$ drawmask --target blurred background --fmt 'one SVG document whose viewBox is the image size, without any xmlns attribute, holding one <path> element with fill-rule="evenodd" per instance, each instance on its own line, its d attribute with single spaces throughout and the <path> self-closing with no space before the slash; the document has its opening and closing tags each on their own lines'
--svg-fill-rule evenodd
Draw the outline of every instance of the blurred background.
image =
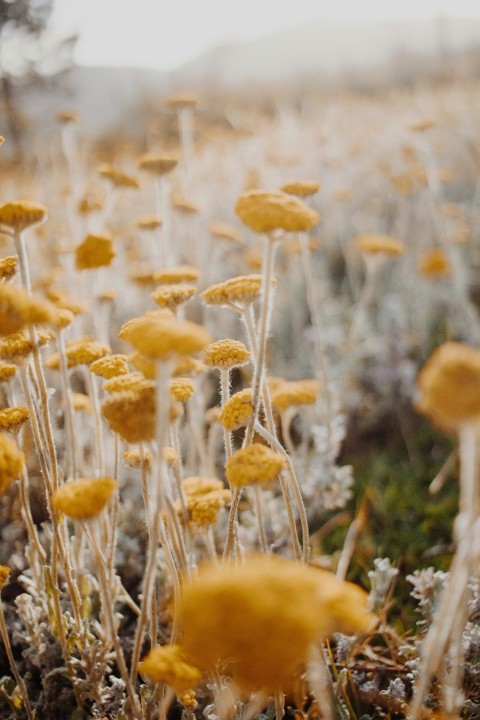
<svg viewBox="0 0 480 720">
<path fill-rule="evenodd" d="M 298 0 L 294 3 L 248 0 L 235 4 L 218 0 L 181 0 L 168 4 L 163 0 L 0 0 L 0 40 L 1 132 L 11 138 L 9 153 L 18 151 L 34 119 L 36 131 L 51 124 L 58 109 L 71 106 L 81 116 L 84 129 L 96 134 L 127 127 L 141 136 L 145 131 L 145 118 L 154 110 L 157 99 L 181 88 L 194 89 L 209 97 L 212 110 L 219 95 L 224 108 L 228 99 L 274 105 L 286 98 L 300 104 L 315 94 L 349 91 L 368 94 L 393 86 L 411 87 L 425 81 L 439 83 L 476 77 L 480 71 L 480 4 L 475 0 L 409 0 L 402 3 L 340 0 L 332 4 L 313 0 Z"/>
</svg>

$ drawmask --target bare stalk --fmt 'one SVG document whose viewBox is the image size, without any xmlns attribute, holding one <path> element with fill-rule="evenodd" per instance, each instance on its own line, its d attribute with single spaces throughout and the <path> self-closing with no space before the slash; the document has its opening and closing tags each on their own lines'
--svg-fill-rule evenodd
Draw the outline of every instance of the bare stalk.
<svg viewBox="0 0 480 720">
<path fill-rule="evenodd" d="M 11 647 L 4 615 L 2 600 L 0 598 L 0 632 L 9 663 L 22 699 L 23 704 L 28 718 L 28 720 L 34 720 L 35 714 L 32 710 L 29 699 L 27 689 L 22 677 L 20 675 L 15 661 Z"/>
</svg>

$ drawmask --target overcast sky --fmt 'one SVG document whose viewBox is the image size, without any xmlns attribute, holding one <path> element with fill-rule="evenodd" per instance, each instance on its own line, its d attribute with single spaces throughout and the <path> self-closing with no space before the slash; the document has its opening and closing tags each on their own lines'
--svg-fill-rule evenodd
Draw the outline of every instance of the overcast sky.
<svg viewBox="0 0 480 720">
<path fill-rule="evenodd" d="M 79 64 L 147 67 L 168 70 L 182 64 L 210 46 L 230 40 L 252 39 L 289 26 L 319 19 L 351 19 L 355 20 L 414 19 L 433 17 L 439 14 L 454 16 L 480 17 L 480 0 L 370 0 L 56 0 L 52 23 L 53 28 L 61 35 L 76 33 L 80 36 L 75 59 Z"/>
</svg>

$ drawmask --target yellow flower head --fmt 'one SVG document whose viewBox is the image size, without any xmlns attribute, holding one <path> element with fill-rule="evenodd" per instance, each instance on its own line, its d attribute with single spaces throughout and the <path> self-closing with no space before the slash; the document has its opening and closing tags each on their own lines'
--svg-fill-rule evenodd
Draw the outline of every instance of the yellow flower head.
<svg viewBox="0 0 480 720">
<path fill-rule="evenodd" d="M 433 248 L 421 254 L 418 266 L 420 272 L 424 277 L 435 278 L 444 277 L 450 275 L 451 271 L 451 266 L 449 261 L 444 252 L 439 248 Z"/>
<path fill-rule="evenodd" d="M 193 203 L 186 198 L 180 195 L 173 195 L 171 201 L 172 206 L 177 210 L 187 215 L 191 215 L 200 212 L 199 206 Z"/>
<path fill-rule="evenodd" d="M 146 317 L 151 317 L 174 318 L 173 313 L 167 309 L 155 309 L 157 310 L 150 311 L 141 316 L 132 318 L 123 323 L 117 336 L 118 338 L 127 342 L 129 341 L 129 332 L 143 322 Z"/>
<path fill-rule="evenodd" d="M 282 413 L 290 407 L 307 404 L 314 404 L 318 397 L 318 382 L 315 380 L 298 380 L 300 381 L 290 382 L 285 381 L 279 384 L 272 390 L 271 395 L 272 406 L 279 412 Z"/>
<path fill-rule="evenodd" d="M 40 224 L 47 219 L 47 209 L 41 204 L 25 201 L 15 201 L 0 206 L 0 225 L 15 231 L 21 231 L 31 226 Z"/>
<path fill-rule="evenodd" d="M 69 110 L 64 110 L 58 112 L 56 116 L 57 121 L 61 124 L 70 124 L 78 122 L 79 118 L 78 114 L 76 112 Z"/>
<path fill-rule="evenodd" d="M 186 378 L 175 378 L 170 381 L 170 391 L 173 398 L 182 403 L 186 402 L 195 392 L 195 385 L 190 379 Z"/>
<path fill-rule="evenodd" d="M 170 107 L 174 109 L 179 110 L 189 107 L 193 108 L 198 106 L 200 102 L 200 97 L 196 93 L 192 92 L 180 92 L 170 96 L 166 101 L 166 104 Z"/>
<path fill-rule="evenodd" d="M 262 284 L 262 276 L 253 274 L 245 276 L 238 276 L 218 284 L 212 285 L 199 295 L 206 304 L 217 305 L 222 305 L 230 303 L 249 303 L 254 301 L 259 297 Z"/>
<path fill-rule="evenodd" d="M 94 192 L 89 192 L 81 198 L 78 204 L 78 210 L 80 214 L 85 215 L 100 210 L 103 206 L 103 199 L 98 193 Z"/>
<path fill-rule="evenodd" d="M 220 491 L 224 489 L 224 485 L 222 481 L 217 478 L 209 478 L 198 476 L 191 476 L 184 479 L 182 483 L 183 490 L 186 496 L 191 498 L 208 494 L 212 492 Z"/>
<path fill-rule="evenodd" d="M 233 431 L 246 425 L 253 414 L 252 397 L 252 392 L 251 388 L 247 388 L 234 394 L 223 407 L 219 419 L 224 428 L 228 431 Z"/>
<path fill-rule="evenodd" d="M 10 574 L 10 568 L 6 567 L 7 566 L 0 565 L 0 592 L 6 583 Z"/>
<path fill-rule="evenodd" d="M 146 356 L 160 360 L 169 358 L 175 355 L 190 355 L 198 352 L 211 340 L 208 332 L 201 326 L 189 321 L 181 321 L 174 319 L 151 316 L 144 316 L 128 334 L 128 341 L 139 351 Z"/>
<path fill-rule="evenodd" d="M 79 338 L 68 343 L 66 348 L 67 362 L 69 368 L 84 364 L 89 365 L 95 361 L 98 360 L 111 352 L 109 347 L 98 342 L 90 338 Z"/>
<path fill-rule="evenodd" d="M 0 410 L 0 429 L 14 433 L 18 431 L 29 418 L 29 413 L 26 407 L 21 406 L 19 407 L 10 407 Z"/>
<path fill-rule="evenodd" d="M 316 181 L 306 180 L 298 180 L 286 184 L 281 187 L 282 192 L 304 198 L 312 195 L 319 191 L 321 186 L 320 182 Z"/>
<path fill-rule="evenodd" d="M 170 154 L 153 154 L 148 153 L 140 157 L 138 164 L 140 168 L 153 174 L 160 175 L 166 174 L 172 171 L 177 165 L 179 160 L 177 156 Z"/>
<path fill-rule="evenodd" d="M 157 305 L 163 308 L 168 308 L 173 310 L 179 306 L 189 301 L 196 294 L 197 290 L 196 286 L 187 284 L 167 284 L 161 285 L 151 294 L 151 297 Z"/>
<path fill-rule="evenodd" d="M 208 366 L 215 368 L 229 369 L 242 366 L 248 362 L 250 358 L 250 352 L 242 342 L 231 339 L 225 339 L 210 344 L 204 347 L 201 356 L 203 362 Z"/>
<path fill-rule="evenodd" d="M 102 403 L 102 413 L 108 425 L 112 431 L 118 434 L 129 443 L 148 442 L 155 438 L 156 418 L 155 391 L 154 387 L 145 387 L 141 389 L 129 390 L 121 392 L 116 392 Z"/>
<path fill-rule="evenodd" d="M 0 495 L 4 494 L 12 482 L 20 476 L 25 463 L 24 454 L 21 452 L 16 443 L 9 435 L 4 432 L 0 432 Z"/>
<path fill-rule="evenodd" d="M 0 335 L 8 335 L 20 331 L 25 325 L 48 324 L 53 324 L 57 318 L 57 310 L 53 304 L 39 296 L 31 296 L 24 288 L 2 283 L 0 286 Z"/>
<path fill-rule="evenodd" d="M 296 676 L 306 662 L 312 645 L 333 632 L 367 632 L 373 617 L 366 611 L 367 595 L 358 588 L 340 580 L 330 573 L 283 558 L 272 556 L 248 556 L 245 562 L 229 566 L 211 565 L 200 569 L 199 577 L 185 581 L 179 605 L 178 618 L 183 631 L 181 645 L 186 657 L 202 670 L 210 671 L 220 662 L 225 663 L 235 682 L 246 692 L 261 689 L 268 691 L 292 688 Z"/>
<path fill-rule="evenodd" d="M 279 230 L 290 232 L 308 231 L 318 223 L 320 218 L 319 214 L 310 208 L 300 199 L 281 192 L 269 192 L 261 190 L 252 190 L 240 196 L 235 206 L 235 212 L 245 225 L 257 233 L 267 233 Z"/>
<path fill-rule="evenodd" d="M 18 367 L 14 364 L 3 362 L 0 361 L 0 383 L 6 382 L 10 382 L 10 381 L 15 375 Z"/>
<path fill-rule="evenodd" d="M 114 354 L 112 355 L 107 355 L 95 361 L 90 365 L 89 370 L 92 373 L 108 380 L 129 373 L 127 358 L 127 356 L 122 354 Z"/>
<path fill-rule="evenodd" d="M 53 507 L 67 516 L 76 520 L 87 520 L 96 517 L 103 509 L 108 502 L 112 494 L 117 487 L 117 482 L 111 478 L 107 477 L 99 477 L 101 478 L 78 479 L 63 485 L 54 493 L 53 502 Z"/>
<path fill-rule="evenodd" d="M 18 260 L 17 256 L 9 256 L 4 258 L 0 259 L 0 279 L 6 281 L 7 281 L 13 278 L 17 272 Z"/>
<path fill-rule="evenodd" d="M 187 496 L 187 508 L 189 515 L 190 522 L 195 526 L 195 529 L 200 529 L 206 526 L 214 525 L 217 521 L 219 511 L 227 505 L 231 504 L 231 491 L 223 489 L 200 494 Z"/>
<path fill-rule="evenodd" d="M 390 236 L 381 234 L 369 233 L 362 233 L 357 236 L 354 241 L 357 249 L 366 254 L 381 254 L 393 256 L 400 255 L 405 252 L 405 245 L 401 242 Z"/>
<path fill-rule="evenodd" d="M 76 249 L 75 254 L 75 266 L 77 270 L 93 269 L 104 266 L 109 266 L 115 256 L 115 252 L 113 249 L 113 242 L 111 238 L 107 236 L 89 234 L 85 239 Z"/>
<path fill-rule="evenodd" d="M 33 344 L 31 338 L 23 331 L 8 335 L 0 339 L 0 358 L 4 360 L 11 360 L 15 362 L 28 356 L 33 350 Z M 47 332 L 40 330 L 36 334 L 38 347 L 41 347 L 47 344 L 51 339 L 51 335 Z"/>
<path fill-rule="evenodd" d="M 459 342 L 447 342 L 436 349 L 418 375 L 417 382 L 419 392 L 415 405 L 418 410 L 443 426 L 457 426 L 463 423 L 476 422 L 480 419 L 480 350 Z"/>
<path fill-rule="evenodd" d="M 211 223 L 208 227 L 209 232 L 215 237 L 219 239 L 237 242 L 242 242 L 241 233 L 234 227 L 226 223 L 215 222 L 217 223 Z"/>
<path fill-rule="evenodd" d="M 98 174 L 111 182 L 113 186 L 118 188 L 120 187 L 125 188 L 140 189 L 140 182 L 134 177 L 125 173 L 109 164 L 102 164 L 97 169 Z"/>
<path fill-rule="evenodd" d="M 228 460 L 225 466 L 225 472 L 227 479 L 231 486 L 236 487 L 240 487 L 253 484 L 262 484 L 272 482 L 275 478 L 284 468 L 286 464 L 284 457 L 262 444 L 258 443 L 254 443 L 235 452 Z"/>
<path fill-rule="evenodd" d="M 72 406 L 75 411 L 85 411 L 89 414 L 91 411 L 91 401 L 88 395 L 81 393 L 77 392 L 72 394 Z"/>
<path fill-rule="evenodd" d="M 167 645 L 153 648 L 139 665 L 139 672 L 144 676 L 154 682 L 164 682 L 171 686 L 176 692 L 181 693 L 195 687 L 199 684 L 201 677 L 201 670 L 186 662 L 181 649 L 178 645 Z"/>
<path fill-rule="evenodd" d="M 162 268 L 154 272 L 154 281 L 159 284 L 176 284 L 184 282 L 192 283 L 199 279 L 200 271 L 196 267 L 184 265 L 166 268 Z"/>
<path fill-rule="evenodd" d="M 103 389 L 110 394 L 113 393 L 128 391 L 136 391 L 155 387 L 155 384 L 140 372 L 131 373 L 129 372 L 121 375 L 112 377 L 103 384 Z"/>
<path fill-rule="evenodd" d="M 160 218 L 156 216 L 145 216 L 138 219 L 136 223 L 137 227 L 141 230 L 154 230 L 161 226 L 162 222 Z"/>
</svg>

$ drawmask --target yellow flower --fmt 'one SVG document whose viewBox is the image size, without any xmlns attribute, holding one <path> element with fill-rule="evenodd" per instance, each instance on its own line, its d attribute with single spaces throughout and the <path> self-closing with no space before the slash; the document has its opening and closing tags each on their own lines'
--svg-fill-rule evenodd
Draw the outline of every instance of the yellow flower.
<svg viewBox="0 0 480 720">
<path fill-rule="evenodd" d="M 217 478 L 207 478 L 199 476 L 191 476 L 186 478 L 182 481 L 182 485 L 185 495 L 191 497 L 198 496 L 202 496 L 212 492 L 224 490 L 224 486 L 223 482 Z"/>
<path fill-rule="evenodd" d="M 447 342 L 437 348 L 419 373 L 417 383 L 419 392 L 415 405 L 418 410 L 443 426 L 455 426 L 468 422 L 477 422 L 480 418 L 480 351 L 464 343 L 456 342 Z"/>
<path fill-rule="evenodd" d="M 170 96 L 165 102 L 170 107 L 174 109 L 180 110 L 189 107 L 193 108 L 198 106 L 200 102 L 200 97 L 196 93 L 192 92 L 180 92 Z"/>
<path fill-rule="evenodd" d="M 15 376 L 17 369 L 16 365 L 10 363 L 0 362 L 0 383 L 9 382 Z"/>
<path fill-rule="evenodd" d="M 178 401 L 182 403 L 186 402 L 193 394 L 195 391 L 195 385 L 190 379 L 186 378 L 175 378 L 170 381 L 170 391 L 173 397 Z"/>
<path fill-rule="evenodd" d="M 29 413 L 26 407 L 21 406 L 19 407 L 10 407 L 0 410 L 0 429 L 16 433 L 29 418 Z"/>
<path fill-rule="evenodd" d="M 230 369 L 235 367 L 239 367 L 247 363 L 250 358 L 250 352 L 242 342 L 231 339 L 225 339 L 210 344 L 204 347 L 201 356 L 203 362 L 208 366 L 216 368 Z"/>
<path fill-rule="evenodd" d="M 130 443 L 147 442 L 154 439 L 156 427 L 155 398 L 155 390 L 152 386 L 151 387 L 127 391 L 117 392 L 103 402 L 101 407 L 102 413 L 112 431 L 117 433 L 125 440 Z"/>
<path fill-rule="evenodd" d="M 180 195 L 174 195 L 171 200 L 172 206 L 176 209 L 188 215 L 194 214 L 200 212 L 199 206 L 193 203 L 186 198 Z"/>
<path fill-rule="evenodd" d="M 18 260 L 17 256 L 9 256 L 4 258 L 0 259 L 0 279 L 5 280 L 9 280 L 13 278 L 17 272 Z"/>
<path fill-rule="evenodd" d="M 208 227 L 209 232 L 215 237 L 221 239 L 237 242 L 241 242 L 242 241 L 240 232 L 236 228 L 226 223 L 222 223 L 218 222 L 216 223 L 211 223 Z"/>
<path fill-rule="evenodd" d="M 223 407 L 219 419 L 224 428 L 228 431 L 233 431 L 247 424 L 253 413 L 252 398 L 252 392 L 251 388 L 247 388 L 234 394 Z"/>
<path fill-rule="evenodd" d="M 444 252 L 439 248 L 433 248 L 421 254 L 418 265 L 420 273 L 426 277 L 445 277 L 451 273 L 451 268 L 450 263 Z"/>
<path fill-rule="evenodd" d="M 73 519 L 80 520 L 87 520 L 96 517 L 103 509 L 108 502 L 112 494 L 117 487 L 117 482 L 111 478 L 107 477 L 99 477 L 101 478 L 78 479 L 63 485 L 54 493 L 53 502 L 53 507 L 67 516 Z"/>
<path fill-rule="evenodd" d="M 269 192 L 261 190 L 252 190 L 240 196 L 235 206 L 235 212 L 245 225 L 258 233 L 267 233 L 279 230 L 290 232 L 308 231 L 319 222 L 320 218 L 319 214 L 307 206 L 302 200 L 282 192 Z"/>
<path fill-rule="evenodd" d="M 67 364 L 69 368 L 84 364 L 88 365 L 110 353 L 110 348 L 88 337 L 74 340 L 68 343 L 66 348 Z"/>
<path fill-rule="evenodd" d="M 23 331 L 8 335 L 0 339 L 0 358 L 6 360 L 11 360 L 16 361 L 29 355 L 33 350 L 33 344 L 31 338 Z M 38 347 L 41 347 L 47 344 L 51 339 L 51 335 L 47 332 L 39 330 L 36 333 Z"/>
<path fill-rule="evenodd" d="M 53 324 L 57 318 L 57 310 L 53 304 L 39 296 L 31 296 L 24 288 L 2 283 L 0 286 L 0 335 L 7 335 L 18 332 L 26 325 L 43 324 Z"/>
<path fill-rule="evenodd" d="M 0 565 L 0 592 L 6 583 L 10 574 L 10 568 L 6 567 L 7 566 Z"/>
<path fill-rule="evenodd" d="M 115 256 L 115 252 L 113 249 L 113 242 L 111 238 L 107 236 L 89 234 L 85 239 L 75 250 L 75 266 L 77 270 L 93 269 L 104 266 L 110 265 L 112 260 Z"/>
<path fill-rule="evenodd" d="M 291 689 L 298 674 L 308 657 L 311 646 L 333 632 L 367 632 L 373 617 L 366 611 L 367 595 L 357 587 L 339 580 L 330 573 L 276 556 L 251 556 L 243 563 L 227 566 L 207 566 L 200 569 L 199 578 L 186 581 L 179 605 L 179 620 L 183 632 L 181 644 L 187 658 L 202 670 L 208 671 L 214 669 L 219 661 L 225 663 L 234 680 L 245 691 L 259 690 Z"/>
<path fill-rule="evenodd" d="M 258 443 L 254 443 L 235 452 L 227 461 L 225 468 L 225 474 L 231 486 L 238 487 L 253 484 L 262 484 L 272 482 L 275 478 L 284 468 L 286 463 L 284 457 L 268 448 L 267 446 Z"/>
<path fill-rule="evenodd" d="M 15 441 L 6 433 L 0 431 L 0 496 L 5 493 L 10 485 L 21 473 L 25 463 L 24 455 L 19 449 Z"/>
<path fill-rule="evenodd" d="M 97 172 L 103 177 L 111 182 L 114 187 L 118 187 L 138 189 L 140 188 L 140 184 L 136 178 L 123 172 L 109 164 L 102 164 L 97 168 Z"/>
<path fill-rule="evenodd" d="M 403 243 L 390 236 L 381 234 L 369 233 L 362 233 L 357 236 L 354 241 L 357 248 L 362 252 L 369 254 L 377 254 L 381 253 L 392 256 L 404 254 L 405 248 Z"/>
<path fill-rule="evenodd" d="M 165 308 L 174 309 L 190 300 L 197 292 L 196 286 L 184 284 L 166 284 L 158 287 L 151 295 L 151 297 L 158 306 Z"/>
<path fill-rule="evenodd" d="M 196 526 L 208 526 L 216 523 L 220 509 L 231 503 L 231 493 L 227 488 L 206 493 L 187 496 L 187 508 L 191 523 Z"/>
<path fill-rule="evenodd" d="M 127 374 L 129 371 L 128 367 L 127 356 L 122 354 L 114 354 L 112 355 L 107 355 L 95 361 L 90 365 L 89 370 L 92 373 L 106 379 L 109 379 Z"/>
<path fill-rule="evenodd" d="M 196 267 L 184 265 L 166 268 L 162 268 L 154 272 L 154 281 L 159 284 L 175 284 L 183 282 L 193 282 L 199 279 L 200 271 Z"/>
<path fill-rule="evenodd" d="M 41 204 L 25 201 L 15 201 L 0 206 L 0 226 L 4 226 L 15 231 L 21 231 L 31 226 L 40 224 L 46 220 L 47 216 L 47 209 Z"/>
<path fill-rule="evenodd" d="M 218 284 L 212 285 L 199 295 L 206 304 L 221 305 L 229 303 L 249 303 L 254 301 L 259 297 L 262 284 L 262 276 L 253 274 L 245 276 L 238 276 Z"/>
<path fill-rule="evenodd" d="M 154 230 L 161 226 L 162 222 L 160 218 L 156 216 L 145 216 L 138 219 L 136 223 L 137 227 L 142 230 Z"/>
<path fill-rule="evenodd" d="M 128 334 L 128 341 L 139 351 L 148 357 L 158 359 L 165 359 L 175 355 L 187 355 L 199 352 L 210 340 L 209 334 L 203 327 L 192 322 L 152 316 L 150 317 L 145 316 L 139 320 L 138 324 L 132 328 Z"/>
<path fill-rule="evenodd" d="M 291 382 L 285 381 L 277 385 L 271 392 L 271 399 L 272 405 L 279 413 L 283 412 L 289 407 L 307 404 L 314 404 L 318 397 L 318 381 L 310 379 Z"/>
<path fill-rule="evenodd" d="M 81 393 L 72 393 L 72 406 L 75 411 L 85 411 L 89 414 L 91 411 L 91 401 L 88 395 Z"/>
<path fill-rule="evenodd" d="M 64 110 L 58 112 L 56 116 L 57 121 L 62 124 L 69 124 L 78 122 L 79 118 L 78 114 L 76 112 L 69 110 Z"/>
<path fill-rule="evenodd" d="M 129 342 L 129 334 L 133 328 L 142 323 L 146 317 L 160 317 L 173 318 L 174 316 L 170 310 L 166 309 L 156 309 L 141 316 L 132 318 L 123 323 L 117 336 L 120 339 Z"/>
<path fill-rule="evenodd" d="M 171 686 L 176 692 L 181 693 L 189 690 L 200 682 L 201 676 L 201 670 L 186 662 L 181 649 L 178 645 L 170 645 L 167 646 L 154 647 L 142 661 L 139 666 L 139 672 L 146 677 L 155 682 L 164 682 Z"/>
<path fill-rule="evenodd" d="M 306 180 L 298 180 L 286 184 L 281 187 L 282 192 L 304 198 L 312 195 L 319 191 L 321 186 L 320 182 L 316 181 Z"/>
<path fill-rule="evenodd" d="M 177 156 L 170 154 L 152 154 L 148 153 L 140 157 L 137 165 L 142 169 L 152 173 L 153 174 L 162 175 L 171 172 L 177 165 L 179 160 Z"/>
</svg>

